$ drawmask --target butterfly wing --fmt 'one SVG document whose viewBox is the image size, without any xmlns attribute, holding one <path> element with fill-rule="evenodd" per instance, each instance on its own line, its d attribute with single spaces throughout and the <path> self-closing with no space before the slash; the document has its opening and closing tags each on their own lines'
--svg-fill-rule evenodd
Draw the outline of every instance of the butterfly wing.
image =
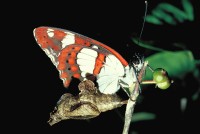
<svg viewBox="0 0 200 134">
<path fill-rule="evenodd" d="M 92 39 L 82 35 L 66 30 L 56 28 L 44 27 L 39 27 L 34 30 L 34 35 L 37 42 L 51 60 L 56 67 L 60 73 L 60 77 L 63 81 L 65 87 L 68 87 L 70 83 L 72 76 L 81 80 L 88 79 L 89 75 L 94 75 L 97 79 L 97 84 L 98 82 L 99 89 L 102 93 L 111 94 L 116 92 L 119 88 L 119 77 L 123 77 L 125 74 L 124 68 L 129 65 L 121 55 L 111 48 L 104 44 Z"/>
</svg>

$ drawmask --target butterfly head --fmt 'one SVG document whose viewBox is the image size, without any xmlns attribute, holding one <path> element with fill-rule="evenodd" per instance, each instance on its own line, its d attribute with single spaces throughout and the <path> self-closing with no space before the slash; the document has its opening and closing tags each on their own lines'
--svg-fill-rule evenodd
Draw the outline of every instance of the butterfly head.
<svg viewBox="0 0 200 134">
<path fill-rule="evenodd" d="M 129 66 L 133 67 L 136 72 L 136 74 L 140 71 L 144 63 L 144 56 L 139 54 L 135 54 L 131 60 L 129 64 Z"/>
<path fill-rule="evenodd" d="M 135 83 L 137 80 L 137 75 L 141 69 L 144 63 L 144 57 L 137 54 L 136 54 L 131 61 L 128 66 L 125 67 L 125 73 L 124 77 L 121 78 L 119 82 L 122 88 L 127 90 L 132 91 L 134 88 Z"/>
</svg>

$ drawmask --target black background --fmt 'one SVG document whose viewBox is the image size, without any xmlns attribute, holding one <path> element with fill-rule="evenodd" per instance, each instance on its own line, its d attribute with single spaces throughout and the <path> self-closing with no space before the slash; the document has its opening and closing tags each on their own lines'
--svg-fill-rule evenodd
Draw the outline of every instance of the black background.
<svg viewBox="0 0 200 134">
<path fill-rule="evenodd" d="M 61 28 L 70 30 L 95 39 L 108 45 L 117 51 L 128 61 L 133 56 L 135 52 L 140 53 L 146 52 L 146 50 L 135 45 L 131 41 L 131 35 L 139 36 L 142 26 L 145 7 L 144 1 L 138 1 L 124 2 L 109 1 L 105 2 L 101 1 L 82 2 L 76 1 L 73 3 L 67 1 L 29 2 L 19 2 L 8 4 L 8 10 L 2 10 L 4 19 L 2 19 L 3 24 L 1 28 L 5 29 L 4 37 L 9 39 L 2 39 L 9 48 L 3 49 L 5 63 L 3 72 L 9 72 L 4 78 L 6 87 L 2 102 L 5 106 L 2 107 L 2 111 L 6 113 L 1 115 L 4 119 L 3 124 L 7 127 L 6 131 L 14 130 L 14 132 L 55 133 L 114 133 L 118 134 L 122 133 L 123 127 L 123 121 L 119 116 L 115 110 L 100 114 L 100 116 L 88 121 L 80 120 L 71 120 L 63 121 L 51 127 L 47 122 L 49 118 L 49 114 L 53 109 L 61 95 L 68 90 L 64 88 L 62 82 L 59 78 L 58 72 L 50 60 L 36 43 L 33 36 L 33 29 L 40 26 L 48 26 Z M 197 128 L 199 113 L 199 103 L 193 103 L 183 116 L 179 108 L 180 90 L 175 90 L 174 87 L 166 92 L 158 91 L 154 89 L 142 92 L 145 97 L 145 102 L 136 106 L 135 112 L 155 112 L 158 116 L 157 120 L 137 123 L 131 125 L 131 129 L 143 133 L 180 133 L 189 132 L 193 133 L 200 130 Z M 196 17 L 194 22 L 186 22 L 177 26 L 163 25 L 165 26 L 157 26 L 146 23 L 143 32 L 142 39 L 149 40 L 158 40 L 165 44 L 169 42 L 183 42 L 190 45 L 186 46 L 192 50 L 196 59 L 200 58 L 198 45 L 199 41 L 198 35 L 199 31 L 197 27 L 199 27 L 199 2 L 192 0 Z M 153 2 L 149 1 L 148 13 L 161 1 Z M 125 105 L 117 110 L 124 117 Z M 178 2 L 174 3 L 172 0 L 167 2 L 174 4 L 181 8 L 181 4 Z M 167 45 L 162 47 L 172 50 L 177 50 Z"/>
</svg>

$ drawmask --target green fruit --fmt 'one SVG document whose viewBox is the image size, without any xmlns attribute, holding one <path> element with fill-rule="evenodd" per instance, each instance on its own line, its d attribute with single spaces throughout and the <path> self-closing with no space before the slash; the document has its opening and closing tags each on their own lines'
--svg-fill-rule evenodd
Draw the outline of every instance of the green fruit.
<svg viewBox="0 0 200 134">
<path fill-rule="evenodd" d="M 168 76 L 168 75 L 167 71 L 161 68 L 158 68 L 154 70 L 153 75 L 153 79 L 156 83 L 157 87 L 164 90 L 168 88 L 169 88 L 169 87 L 171 84 L 171 82 Z"/>
<path fill-rule="evenodd" d="M 168 80 L 168 76 L 167 72 L 163 69 L 162 68 L 158 68 L 154 70 L 153 75 L 153 80 L 157 83 L 162 83 Z"/>
<path fill-rule="evenodd" d="M 157 83 L 158 88 L 165 90 L 165 89 L 170 88 L 168 87 L 172 84 L 171 83 L 168 78 L 166 81 L 161 83 Z"/>
</svg>

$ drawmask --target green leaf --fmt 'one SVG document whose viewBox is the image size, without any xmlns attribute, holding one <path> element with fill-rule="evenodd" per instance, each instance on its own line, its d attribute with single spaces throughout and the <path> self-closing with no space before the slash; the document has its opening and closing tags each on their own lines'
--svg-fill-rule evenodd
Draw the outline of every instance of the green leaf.
<svg viewBox="0 0 200 134">
<path fill-rule="evenodd" d="M 153 15 L 160 19 L 161 20 L 166 21 L 164 22 L 168 23 L 172 25 L 176 25 L 176 22 L 172 16 L 166 12 L 165 12 L 161 9 L 160 8 L 156 8 L 156 9 L 152 11 L 152 15 Z"/>
<path fill-rule="evenodd" d="M 139 46 L 144 48 L 156 51 L 166 51 L 166 50 L 156 47 L 152 46 L 152 44 L 139 40 L 141 41 L 138 43 L 138 39 L 134 38 L 132 38 L 132 41 Z"/>
<path fill-rule="evenodd" d="M 195 101 L 199 98 L 200 94 L 200 90 L 199 90 L 192 95 L 192 100 Z"/>
<path fill-rule="evenodd" d="M 185 12 L 187 14 L 187 18 L 188 20 L 193 21 L 194 19 L 193 7 L 191 3 L 187 0 L 182 0 L 182 4 Z"/>
<path fill-rule="evenodd" d="M 200 79 L 200 73 L 198 68 L 196 68 L 193 72 L 194 77 L 198 79 L 199 77 Z M 197 62 L 194 63 L 197 65 Z"/>
<path fill-rule="evenodd" d="M 166 70 L 168 73 L 170 78 L 171 77 L 182 78 L 183 76 L 189 72 L 190 72 L 194 71 L 196 66 L 195 65 L 195 61 L 193 57 L 193 55 L 191 51 L 180 51 L 172 52 L 167 51 L 163 52 L 160 52 L 150 56 L 145 59 L 153 69 L 158 68 L 162 68 Z M 146 74 L 144 78 L 144 80 L 151 80 L 153 79 L 152 74 L 152 72 L 148 69 L 146 69 Z"/>
<path fill-rule="evenodd" d="M 187 14 L 183 11 L 172 5 L 167 3 L 162 3 L 160 4 L 159 4 L 157 8 L 166 12 L 173 14 L 174 17 L 181 22 L 184 20 L 188 19 Z M 164 20 L 164 17 L 163 18 Z"/>
<path fill-rule="evenodd" d="M 131 131 L 131 134 L 137 134 L 139 133 L 135 131 Z"/>
<path fill-rule="evenodd" d="M 187 98 L 181 98 L 180 101 L 180 108 L 183 113 L 186 109 L 188 101 Z"/>
<path fill-rule="evenodd" d="M 177 21 L 181 23 L 187 20 L 193 21 L 194 19 L 194 10 L 192 4 L 188 1 L 190 0 L 182 0 L 182 2 L 183 10 L 180 9 L 176 7 L 175 6 L 168 3 L 160 3 L 157 7 L 153 9 L 151 15 L 147 15 L 146 20 L 146 22 L 153 23 L 151 24 L 161 25 L 163 24 L 162 21 L 172 25 L 176 25 L 177 23 Z"/>
<path fill-rule="evenodd" d="M 152 120 L 156 118 L 156 115 L 152 113 L 144 112 L 138 112 L 140 113 L 135 113 L 133 114 L 131 122 L 136 122 L 141 121 Z"/>
<path fill-rule="evenodd" d="M 151 15 L 147 15 L 145 19 L 145 21 L 156 25 L 162 25 L 164 23 L 157 18 L 157 17 Z"/>
</svg>

